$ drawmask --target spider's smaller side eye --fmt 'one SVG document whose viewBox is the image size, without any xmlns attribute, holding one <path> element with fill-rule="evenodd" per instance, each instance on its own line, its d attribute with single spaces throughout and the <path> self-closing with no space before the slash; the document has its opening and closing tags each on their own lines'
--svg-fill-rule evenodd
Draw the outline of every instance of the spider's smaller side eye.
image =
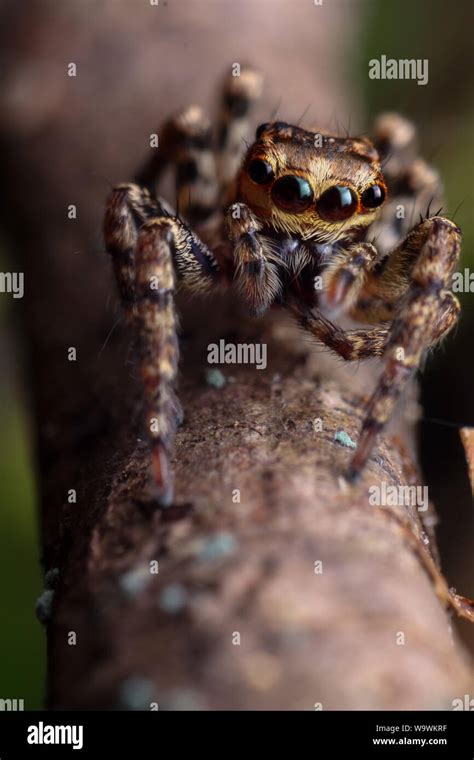
<svg viewBox="0 0 474 760">
<path fill-rule="evenodd" d="M 255 135 L 255 139 L 258 140 L 265 131 L 269 128 L 270 124 L 271 123 L 262 123 L 257 127 Z"/>
<path fill-rule="evenodd" d="M 366 208 L 370 209 L 375 208 L 379 206 L 384 202 L 386 194 L 383 186 L 378 184 L 374 184 L 368 188 L 362 193 L 361 198 L 362 205 Z"/>
<path fill-rule="evenodd" d="M 266 184 L 274 178 L 274 174 L 272 166 L 268 162 L 263 159 L 253 159 L 248 166 L 248 174 L 253 181 L 258 184 Z"/>
</svg>

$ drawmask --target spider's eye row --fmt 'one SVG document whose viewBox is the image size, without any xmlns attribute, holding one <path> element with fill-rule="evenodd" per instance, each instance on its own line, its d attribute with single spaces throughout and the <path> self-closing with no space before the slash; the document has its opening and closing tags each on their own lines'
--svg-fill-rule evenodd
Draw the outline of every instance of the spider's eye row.
<svg viewBox="0 0 474 760">
<path fill-rule="evenodd" d="M 257 127 L 255 135 L 255 139 L 258 140 L 261 136 L 268 128 L 270 125 L 270 123 L 262 123 Z"/>
<path fill-rule="evenodd" d="M 384 188 L 382 185 L 374 184 L 368 188 L 362 193 L 361 198 L 362 205 L 366 208 L 370 209 L 375 208 L 379 206 L 384 202 L 386 193 Z"/>
<path fill-rule="evenodd" d="M 285 175 L 276 181 L 271 192 L 272 198 L 277 206 L 285 211 L 296 213 L 306 210 L 313 203 L 313 191 L 307 180 L 297 175 Z"/>
<path fill-rule="evenodd" d="M 325 220 L 334 222 L 343 221 L 351 217 L 357 209 L 358 203 L 358 199 L 356 194 L 350 187 L 343 185 L 336 185 L 329 188 L 322 194 L 317 202 L 317 210 L 320 217 Z"/>
<path fill-rule="evenodd" d="M 263 159 L 253 159 L 248 166 L 248 173 L 251 179 L 258 184 L 266 184 L 274 178 L 274 174 L 272 166 L 268 162 Z"/>
</svg>

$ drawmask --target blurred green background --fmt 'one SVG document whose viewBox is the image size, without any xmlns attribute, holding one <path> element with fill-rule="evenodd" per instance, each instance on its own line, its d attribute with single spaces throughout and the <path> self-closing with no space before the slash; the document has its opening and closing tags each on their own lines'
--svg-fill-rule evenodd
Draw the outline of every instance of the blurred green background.
<svg viewBox="0 0 474 760">
<path fill-rule="evenodd" d="M 354 39 L 352 60 L 347 60 L 347 78 L 358 88 L 369 125 L 372 116 L 382 110 L 399 110 L 418 124 L 423 155 L 441 170 L 445 183 L 448 215 L 462 202 L 455 219 L 465 233 L 461 268 L 473 266 L 474 225 L 471 211 L 474 201 L 473 181 L 474 149 L 473 69 L 471 59 L 472 5 L 460 2 L 448 9 L 442 0 L 357 3 L 362 14 L 361 33 Z M 11 345 L 18 336 L 8 329 L 10 323 L 17 323 L 22 302 L 4 298 L 0 301 L 3 329 L 0 338 L 3 371 L 0 382 L 0 404 L 2 424 L 0 428 L 0 572 L 2 579 L 2 624 L 0 628 L 0 698 L 23 698 L 27 709 L 39 708 L 43 701 L 45 665 L 45 634 L 34 614 L 35 601 L 43 587 L 37 540 L 36 508 L 31 443 L 34 438 L 29 429 L 19 363 Z M 474 425 L 473 377 L 471 355 L 474 310 L 471 293 L 462 295 L 464 311 L 460 326 L 431 360 L 422 379 L 425 419 L 421 427 L 422 461 L 430 489 L 430 497 L 436 503 L 441 519 L 438 535 L 443 565 L 450 582 L 466 595 L 474 596 L 474 516 L 463 454 L 455 422 Z M 429 85 L 419 87 L 416 82 L 368 80 L 368 61 L 383 54 L 396 58 L 427 58 L 429 62 Z M 466 642 L 474 647 L 473 632 L 464 624 L 459 627 Z M 0 259 L 0 265 L 8 272 L 8 264 Z M 433 417 L 446 423 L 434 423 Z"/>
<path fill-rule="evenodd" d="M 2 594 L 0 636 L 1 663 L 0 668 L 0 699 L 24 699 L 25 709 L 38 709 L 43 705 L 45 662 L 45 634 L 34 613 L 35 602 L 42 589 L 42 575 L 40 571 L 34 474 L 31 448 L 32 432 L 29 427 L 18 362 L 11 343 L 12 329 L 7 336 L 5 328 L 0 334 L 2 372 L 0 383 L 1 424 L 0 429 L 0 575 L 2 579 Z M 8 323 L 18 316 L 22 302 L 2 299 L 2 324 Z M 9 271 L 7 263 L 0 259 L 1 271 Z"/>
</svg>

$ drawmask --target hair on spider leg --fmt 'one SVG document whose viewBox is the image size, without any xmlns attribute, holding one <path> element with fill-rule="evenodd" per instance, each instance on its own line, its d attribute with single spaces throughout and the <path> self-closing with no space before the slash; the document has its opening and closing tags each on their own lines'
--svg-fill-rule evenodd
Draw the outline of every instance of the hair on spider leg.
<svg viewBox="0 0 474 760">
<path fill-rule="evenodd" d="M 270 115 L 270 122 L 276 121 L 276 117 L 278 113 L 281 106 L 282 101 L 282 97 L 281 95 L 278 99 L 277 103 Z"/>
<path fill-rule="evenodd" d="M 336 108 L 335 107 L 330 117 L 329 124 L 334 124 L 334 128 L 337 135 L 339 135 L 340 131 L 340 126 L 338 117 L 336 112 Z"/>
<path fill-rule="evenodd" d="M 381 162 L 381 166 L 382 172 L 388 163 L 392 158 L 394 154 L 390 149 L 388 152 L 383 158 Z"/>
<path fill-rule="evenodd" d="M 105 304 L 105 308 L 106 312 L 108 312 L 110 305 L 112 297 L 112 283 L 113 275 L 114 274 L 110 273 L 110 278 L 108 291 L 106 300 Z"/>
<path fill-rule="evenodd" d="M 180 212 L 179 198 L 179 194 L 177 191 L 176 195 L 175 208 L 176 213 L 176 217 L 182 221 L 181 219 Z"/>
<path fill-rule="evenodd" d="M 310 101 L 299 118 L 298 121 L 295 122 L 295 126 L 299 127 L 301 123 L 307 114 L 309 110 L 313 104 L 313 101 Z"/>
<path fill-rule="evenodd" d="M 429 219 L 430 217 L 430 212 L 431 204 L 433 200 L 433 196 L 428 204 L 425 215 L 424 216 L 422 212 L 419 213 L 419 222 L 420 224 Z"/>
<path fill-rule="evenodd" d="M 178 216 L 178 212 L 173 213 L 164 206 L 160 200 L 161 199 L 157 199 L 158 207 L 159 207 L 160 215 L 161 216 L 165 217 Z M 179 205 L 177 200 L 177 206 Z"/>
<path fill-rule="evenodd" d="M 70 255 L 76 256 L 85 254 L 87 255 L 92 254 L 100 256 L 100 261 L 108 261 L 107 257 L 103 255 L 108 253 L 104 247 L 103 249 L 103 233 L 98 227 L 96 233 L 94 237 L 94 243 L 93 247 L 82 250 L 81 249 L 72 251 Z"/>
<path fill-rule="evenodd" d="M 434 196 L 432 196 L 428 203 L 427 209 L 426 212 L 426 219 L 429 219 L 431 215 L 431 206 L 434 200 Z M 438 214 L 434 214 L 435 216 Z"/>
<path fill-rule="evenodd" d="M 458 212 L 465 202 L 466 199 L 464 197 L 464 199 L 460 201 L 452 215 L 450 217 L 453 222 L 455 221 L 455 218 Z"/>
<path fill-rule="evenodd" d="M 98 353 L 97 358 L 98 359 L 100 358 L 108 343 L 116 328 L 120 323 L 123 319 L 122 315 L 120 315 L 114 323 L 110 329 Z"/>
<path fill-rule="evenodd" d="M 347 127 L 344 126 L 342 131 L 345 138 L 345 139 L 349 139 L 351 134 L 352 115 L 350 112 L 348 115 L 348 120 Z M 368 131 L 364 131 L 366 132 L 362 132 L 358 133 L 358 136 L 362 138 L 366 137 L 370 139 L 370 135 Z"/>
<path fill-rule="evenodd" d="M 350 112 L 348 116 L 347 135 L 346 135 L 348 138 L 351 133 L 352 115 Z"/>
<path fill-rule="evenodd" d="M 465 423 L 455 422 L 436 418 L 428 417 L 423 415 L 419 417 L 419 421 L 425 422 L 429 422 L 433 424 L 437 424 L 441 426 L 448 427 L 454 429 L 460 429 L 474 426 L 474 422 L 472 423 Z"/>
<path fill-rule="evenodd" d="M 347 140 L 350 136 L 346 129 L 341 126 L 341 122 L 338 113 L 335 107 L 333 113 L 331 117 L 331 121 L 334 121 L 336 133 L 336 135 L 341 137 L 344 136 Z"/>
<path fill-rule="evenodd" d="M 416 203 L 416 197 L 412 202 L 408 226 L 410 230 L 411 229 L 413 225 L 415 213 Z"/>
</svg>

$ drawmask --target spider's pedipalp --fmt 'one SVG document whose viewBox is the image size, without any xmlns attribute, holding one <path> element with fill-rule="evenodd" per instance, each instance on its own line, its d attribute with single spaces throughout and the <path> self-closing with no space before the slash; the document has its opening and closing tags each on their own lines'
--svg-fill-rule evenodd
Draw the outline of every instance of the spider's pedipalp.
<svg viewBox="0 0 474 760">
<path fill-rule="evenodd" d="M 459 229 L 454 223 L 444 217 L 437 216 L 423 220 L 414 226 L 405 238 L 396 248 L 379 260 L 368 274 L 359 295 L 359 302 L 355 303 L 351 311 L 352 316 L 363 321 L 386 321 L 393 318 L 394 311 L 412 283 L 420 278 L 438 277 L 443 288 L 450 288 L 452 274 L 455 270 L 458 262 L 460 247 Z M 439 234 L 445 242 L 431 264 L 420 253 L 435 227 L 439 227 Z M 364 308 L 368 303 L 370 308 Z"/>
<path fill-rule="evenodd" d="M 326 268 L 323 275 L 323 282 L 322 299 L 325 306 L 332 316 L 342 310 L 347 311 L 356 300 L 362 289 L 368 273 L 374 265 L 378 253 L 376 248 L 369 242 L 357 243 L 341 255 L 336 255 Z"/>
<path fill-rule="evenodd" d="M 260 225 L 255 215 L 245 204 L 235 203 L 227 209 L 225 216 L 226 229 L 233 246 L 233 257 L 235 268 L 235 279 L 238 289 L 251 312 L 256 315 L 262 314 L 274 301 L 281 288 L 281 283 L 279 279 L 275 265 L 265 254 L 264 246 L 259 235 Z"/>
</svg>

